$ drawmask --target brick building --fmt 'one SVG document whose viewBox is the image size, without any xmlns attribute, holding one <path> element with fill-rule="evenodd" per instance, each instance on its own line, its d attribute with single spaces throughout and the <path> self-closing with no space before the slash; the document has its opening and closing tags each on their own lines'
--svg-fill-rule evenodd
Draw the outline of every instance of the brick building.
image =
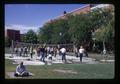
<svg viewBox="0 0 120 84">
<path fill-rule="evenodd" d="M 67 16 L 68 14 L 75 15 L 73 16 L 77 15 L 82 14 L 80 13 L 85 14 L 98 8 L 109 8 L 109 9 L 114 6 L 111 4 L 89 4 L 87 5 L 86 5 L 80 8 L 74 10 L 65 14 L 63 14 L 57 17 L 46 22 L 45 24 L 51 23 L 55 21 L 55 20 L 62 19 L 67 19 L 66 15 Z"/>
<path fill-rule="evenodd" d="M 17 41 L 20 42 L 20 30 L 7 29 L 5 31 L 5 37 L 7 37 L 11 40 Z"/>
<path fill-rule="evenodd" d="M 74 10 L 70 12 L 68 12 L 65 14 L 63 14 L 57 17 L 52 20 L 47 21 L 45 24 L 50 23 L 51 23 L 56 20 L 61 19 L 66 19 L 68 17 L 65 17 L 69 14 L 73 15 L 77 15 L 82 13 L 86 13 L 90 11 L 92 6 L 93 5 L 89 4 L 87 5 L 86 5 L 80 8 Z"/>
</svg>

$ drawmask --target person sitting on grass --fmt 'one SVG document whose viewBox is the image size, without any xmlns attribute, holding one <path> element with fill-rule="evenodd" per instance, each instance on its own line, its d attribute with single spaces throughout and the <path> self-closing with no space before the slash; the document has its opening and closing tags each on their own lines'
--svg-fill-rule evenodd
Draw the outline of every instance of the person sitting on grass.
<svg viewBox="0 0 120 84">
<path fill-rule="evenodd" d="M 26 68 L 23 64 L 23 62 L 21 62 L 16 68 L 16 73 L 15 71 L 14 76 L 29 76 L 29 74 L 26 70 Z"/>
</svg>

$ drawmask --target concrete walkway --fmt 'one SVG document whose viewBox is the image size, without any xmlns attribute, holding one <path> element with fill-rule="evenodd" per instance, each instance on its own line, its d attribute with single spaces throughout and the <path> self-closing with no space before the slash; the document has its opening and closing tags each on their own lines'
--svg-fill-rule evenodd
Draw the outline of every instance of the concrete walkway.
<svg viewBox="0 0 120 84">
<path fill-rule="evenodd" d="M 39 60 L 41 58 L 34 55 L 33 54 L 33 58 L 31 60 L 30 56 L 26 57 L 22 57 L 14 55 L 13 56 L 12 58 L 11 55 L 12 54 L 5 54 L 5 59 L 9 59 L 13 61 L 13 64 L 19 64 L 22 60 L 24 63 L 24 65 L 45 65 L 47 63 L 49 65 L 51 65 L 51 63 L 55 64 L 59 63 L 63 64 L 62 59 L 62 57 L 58 55 L 55 57 L 53 55 L 52 60 L 51 62 L 48 58 L 45 59 L 46 63 L 42 62 Z M 80 62 L 80 58 L 79 57 L 66 55 L 67 63 L 79 63 Z M 95 64 L 100 62 L 96 61 L 94 60 L 96 59 L 91 58 L 83 57 L 83 58 L 82 62 L 86 64 Z"/>
</svg>

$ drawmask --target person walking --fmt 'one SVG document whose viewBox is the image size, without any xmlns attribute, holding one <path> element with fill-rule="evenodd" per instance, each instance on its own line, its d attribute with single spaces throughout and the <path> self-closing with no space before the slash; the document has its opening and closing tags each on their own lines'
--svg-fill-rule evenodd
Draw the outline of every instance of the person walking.
<svg viewBox="0 0 120 84">
<path fill-rule="evenodd" d="M 33 57 L 33 47 L 31 46 L 30 51 L 30 55 L 32 59 Z"/>
<path fill-rule="evenodd" d="M 45 56 L 47 59 L 47 47 L 45 47 Z"/>
<path fill-rule="evenodd" d="M 22 49 L 25 48 L 21 46 L 21 56 L 25 55 L 24 54 L 24 50 Z"/>
<path fill-rule="evenodd" d="M 37 48 L 37 57 L 39 57 L 40 53 L 40 51 L 38 50 L 40 50 L 38 46 Z"/>
<path fill-rule="evenodd" d="M 54 57 L 56 57 L 57 53 L 57 47 L 54 47 Z"/>
<path fill-rule="evenodd" d="M 40 52 L 41 56 L 40 61 L 45 62 L 45 48 L 43 46 L 40 48 Z"/>
<path fill-rule="evenodd" d="M 38 54 L 39 56 L 37 57 L 41 57 L 41 46 L 39 46 L 38 49 Z"/>
<path fill-rule="evenodd" d="M 50 47 L 50 53 L 53 57 L 54 53 L 53 47 Z"/>
<path fill-rule="evenodd" d="M 75 55 L 78 59 L 78 48 L 76 46 L 75 51 Z"/>
<path fill-rule="evenodd" d="M 83 55 L 85 51 L 86 50 L 82 47 L 84 46 L 80 46 L 79 52 L 80 62 L 82 62 Z"/>
<path fill-rule="evenodd" d="M 35 54 L 36 58 L 37 56 L 37 46 L 34 50 Z"/>
<path fill-rule="evenodd" d="M 15 47 L 14 50 L 17 57 L 18 54 L 18 47 Z"/>
<path fill-rule="evenodd" d="M 25 56 L 25 46 L 23 46 L 23 56 Z"/>
<path fill-rule="evenodd" d="M 66 64 L 66 49 L 64 47 L 60 49 L 60 50 L 62 57 L 62 62 L 63 60 Z"/>
<path fill-rule="evenodd" d="M 27 56 L 27 47 L 25 47 L 24 50 L 24 55 Z"/>
<path fill-rule="evenodd" d="M 50 47 L 48 45 L 47 50 L 47 55 L 51 54 L 50 53 Z"/>
<path fill-rule="evenodd" d="M 30 52 L 30 47 L 28 45 L 27 48 L 26 53 L 28 57 Z"/>
</svg>

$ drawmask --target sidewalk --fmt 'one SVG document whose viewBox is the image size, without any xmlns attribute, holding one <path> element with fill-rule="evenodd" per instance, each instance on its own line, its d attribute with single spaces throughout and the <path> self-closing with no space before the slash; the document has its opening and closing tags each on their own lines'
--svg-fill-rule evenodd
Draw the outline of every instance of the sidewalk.
<svg viewBox="0 0 120 84">
<path fill-rule="evenodd" d="M 40 61 L 39 59 L 41 58 L 34 55 L 33 56 L 32 60 L 30 56 L 26 57 L 22 57 L 14 55 L 12 56 L 15 56 L 11 58 L 11 56 L 10 58 L 11 54 L 5 54 L 5 59 L 9 59 L 13 61 L 13 64 L 18 64 L 22 61 L 23 61 L 25 65 L 45 65 L 45 63 Z M 79 63 L 80 62 L 80 58 L 75 56 L 66 55 L 67 63 Z M 97 61 L 93 58 L 88 58 L 90 57 L 86 58 L 88 57 L 83 57 L 82 63 L 87 64 L 95 64 L 100 62 Z M 52 60 L 52 64 L 57 64 L 58 63 L 63 64 L 62 59 L 62 57 L 58 55 L 57 54 L 56 59 L 53 55 Z M 44 59 L 48 62 L 49 62 L 51 61 L 47 59 L 49 58 Z"/>
</svg>

